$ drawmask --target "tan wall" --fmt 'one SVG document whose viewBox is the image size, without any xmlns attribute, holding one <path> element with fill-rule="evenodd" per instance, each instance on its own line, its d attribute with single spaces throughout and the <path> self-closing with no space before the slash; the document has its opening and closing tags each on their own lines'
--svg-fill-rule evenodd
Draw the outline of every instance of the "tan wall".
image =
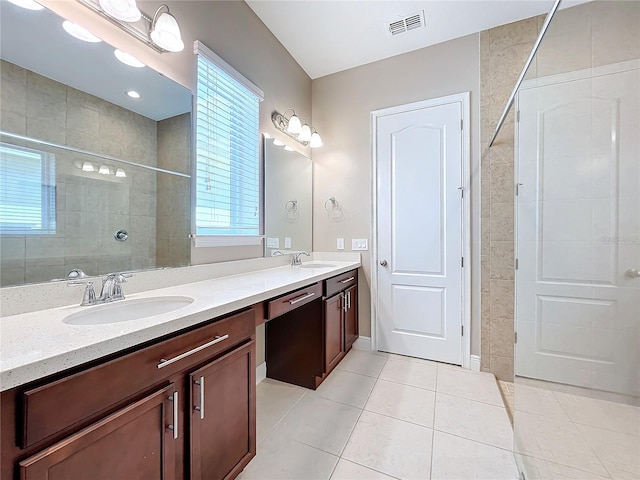
<svg viewBox="0 0 640 480">
<path fill-rule="evenodd" d="M 324 147 L 313 150 L 314 174 L 314 251 L 336 251 L 336 237 L 345 237 L 346 250 L 350 250 L 351 238 L 367 238 L 372 242 L 371 223 L 372 202 L 371 197 L 370 111 L 467 91 L 471 91 L 471 153 L 473 180 L 477 189 L 473 192 L 475 216 L 479 220 L 479 157 L 477 148 L 479 127 L 479 35 L 472 35 L 313 80 L 313 124 L 323 135 Z M 371 331 L 370 296 L 371 265 L 369 252 L 363 252 L 363 266 L 359 290 L 360 334 L 368 337 Z M 344 217 L 340 222 L 330 221 L 324 206 L 326 200 L 333 196 L 340 202 L 344 210 Z M 479 353 L 479 308 L 472 322 L 472 353 Z M 472 254 L 479 265 L 479 242 L 474 242 Z M 479 224 L 473 224 L 472 229 L 479 235 Z M 472 290 L 480 292 L 477 278 Z"/>
<path fill-rule="evenodd" d="M 481 146 L 483 150 L 482 167 L 482 281 L 481 368 L 504 380 L 514 380 L 514 316 L 515 294 L 514 257 L 514 115 L 512 110 L 491 151 L 485 150 L 519 73 L 544 22 L 545 16 L 539 16 L 481 32 L 481 115 L 482 119 Z M 552 21 L 526 78 L 542 77 L 640 58 L 640 3 L 624 1 L 596 1 L 559 11 Z"/>
<path fill-rule="evenodd" d="M 242 0 L 226 1 L 139 1 L 138 5 L 146 14 L 152 14 L 161 3 L 166 3 L 179 23 L 185 47 L 181 53 L 158 53 L 112 25 L 76 2 L 56 0 L 44 0 L 40 2 L 65 17 L 78 22 L 109 43 L 130 53 L 158 71 L 193 90 L 195 79 L 195 56 L 193 52 L 193 41 L 199 40 L 264 91 L 265 99 L 260 106 L 260 131 L 281 138 L 288 138 L 276 130 L 271 121 L 271 115 L 274 110 L 281 112 L 288 108 L 293 108 L 304 118 L 311 119 L 311 80 L 262 22 Z M 210 248 L 192 248 L 191 257 L 192 264 L 199 264 L 263 256 L 263 247 Z M 309 149 L 290 141 L 303 155 L 310 156 Z"/>
</svg>

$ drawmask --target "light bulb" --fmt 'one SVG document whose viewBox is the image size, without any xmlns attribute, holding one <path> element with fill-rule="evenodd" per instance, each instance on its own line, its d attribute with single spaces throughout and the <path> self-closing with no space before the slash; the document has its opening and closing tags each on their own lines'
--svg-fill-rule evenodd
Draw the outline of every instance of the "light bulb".
<svg viewBox="0 0 640 480">
<path fill-rule="evenodd" d="M 100 7 L 109 15 L 119 20 L 127 22 L 137 22 L 141 17 L 141 13 L 136 4 L 136 0 L 99 0 Z"/>
<path fill-rule="evenodd" d="M 288 123 L 287 132 L 293 135 L 299 134 L 301 130 L 302 127 L 300 119 L 295 114 L 289 119 Z"/>
<path fill-rule="evenodd" d="M 95 170 L 95 166 L 91 163 L 87 161 L 85 161 L 82 166 L 82 171 L 89 172 L 94 172 Z"/>
<path fill-rule="evenodd" d="M 161 12 L 155 19 L 150 35 L 151 38 L 154 43 L 161 48 L 170 52 L 181 52 L 184 48 L 184 44 L 181 38 L 180 30 L 176 19 L 169 12 Z"/>
<path fill-rule="evenodd" d="M 121 177 L 122 178 L 127 176 L 124 170 L 120 168 L 118 168 L 115 173 L 116 178 L 117 177 Z"/>
<path fill-rule="evenodd" d="M 145 66 L 145 64 L 141 62 L 136 58 L 129 54 L 119 49 L 115 49 L 114 54 L 117 59 L 123 63 L 131 67 L 140 68 Z"/>
<path fill-rule="evenodd" d="M 310 142 L 309 145 L 311 148 L 315 148 L 322 147 L 323 143 L 320 135 L 316 132 L 314 132 L 311 136 Z"/>
<path fill-rule="evenodd" d="M 110 175 L 111 173 L 110 169 L 109 167 L 105 165 L 101 165 L 99 168 L 98 173 L 101 174 L 106 175 Z"/>
<path fill-rule="evenodd" d="M 37 11 L 42 10 L 45 8 L 43 6 L 33 0 L 9 0 L 9 2 L 20 7 L 30 10 Z"/>
<path fill-rule="evenodd" d="M 83 27 L 77 24 L 71 22 L 66 19 L 63 23 L 63 27 L 66 32 L 72 36 L 80 40 L 91 43 L 97 43 L 101 42 L 101 39 L 92 34 L 87 30 Z"/>
<path fill-rule="evenodd" d="M 137 91 L 131 90 L 126 92 L 127 95 L 132 98 L 137 99 L 141 98 L 141 96 Z"/>
<path fill-rule="evenodd" d="M 304 124 L 301 128 L 300 134 L 298 135 L 297 139 L 302 142 L 306 142 L 310 141 L 311 137 L 311 130 L 309 126 L 310 125 Z"/>
</svg>

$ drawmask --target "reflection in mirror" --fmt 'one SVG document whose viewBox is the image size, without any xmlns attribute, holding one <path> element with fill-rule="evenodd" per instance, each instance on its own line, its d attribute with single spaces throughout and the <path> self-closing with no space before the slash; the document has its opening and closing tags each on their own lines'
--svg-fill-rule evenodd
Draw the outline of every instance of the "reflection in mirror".
<svg viewBox="0 0 640 480">
<path fill-rule="evenodd" d="M 190 123 L 191 96 L 188 90 L 147 67 L 135 68 L 120 62 L 114 54 L 114 48 L 104 43 L 86 43 L 69 36 L 62 28 L 62 19 L 48 10 L 30 11 L 2 1 L 0 63 L 2 99 L 0 106 L 0 250 L 0 286 L 8 286 L 65 278 L 71 269 L 80 268 L 89 275 L 101 275 L 107 272 L 187 265 L 189 261 L 190 200 Z M 131 90 L 139 91 L 141 98 L 134 99 L 125 94 Z"/>
<path fill-rule="evenodd" d="M 312 250 L 312 163 L 310 159 L 294 151 L 285 150 L 284 145 L 275 145 L 272 138 L 264 138 L 265 222 L 265 233 L 266 239 L 265 256 L 271 256 L 274 250 L 288 251 Z"/>
</svg>

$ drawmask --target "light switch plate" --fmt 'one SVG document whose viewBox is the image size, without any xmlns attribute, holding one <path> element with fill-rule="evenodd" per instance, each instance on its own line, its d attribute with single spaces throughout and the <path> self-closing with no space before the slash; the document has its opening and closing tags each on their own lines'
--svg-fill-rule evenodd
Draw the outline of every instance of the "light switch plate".
<svg viewBox="0 0 640 480">
<path fill-rule="evenodd" d="M 352 251 L 364 251 L 368 250 L 368 239 L 352 239 Z"/>
<path fill-rule="evenodd" d="M 279 248 L 279 238 L 267 238 L 267 248 Z"/>
<path fill-rule="evenodd" d="M 289 249 L 291 248 L 291 244 L 292 242 L 290 237 L 285 237 L 284 242 L 284 248 Z"/>
<path fill-rule="evenodd" d="M 337 238 L 336 242 L 336 246 L 337 250 L 343 250 L 345 249 L 344 238 Z"/>
</svg>

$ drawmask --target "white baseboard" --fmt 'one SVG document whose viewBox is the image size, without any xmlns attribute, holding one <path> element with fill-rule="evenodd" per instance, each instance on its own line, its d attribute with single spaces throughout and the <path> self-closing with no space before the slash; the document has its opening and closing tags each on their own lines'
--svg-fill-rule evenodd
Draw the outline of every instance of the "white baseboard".
<svg viewBox="0 0 640 480">
<path fill-rule="evenodd" d="M 370 351 L 371 349 L 371 337 L 359 336 L 359 338 L 357 338 L 353 344 L 353 348 L 357 349 L 358 350 L 366 350 Z"/>
<path fill-rule="evenodd" d="M 470 370 L 477 372 L 479 372 L 481 363 L 480 360 L 480 356 L 478 355 L 470 355 L 470 362 L 469 366 Z"/>
<path fill-rule="evenodd" d="M 266 362 L 263 362 L 263 363 L 257 366 L 256 369 L 256 384 L 258 384 L 263 381 L 266 377 L 267 370 L 266 367 Z"/>
</svg>

